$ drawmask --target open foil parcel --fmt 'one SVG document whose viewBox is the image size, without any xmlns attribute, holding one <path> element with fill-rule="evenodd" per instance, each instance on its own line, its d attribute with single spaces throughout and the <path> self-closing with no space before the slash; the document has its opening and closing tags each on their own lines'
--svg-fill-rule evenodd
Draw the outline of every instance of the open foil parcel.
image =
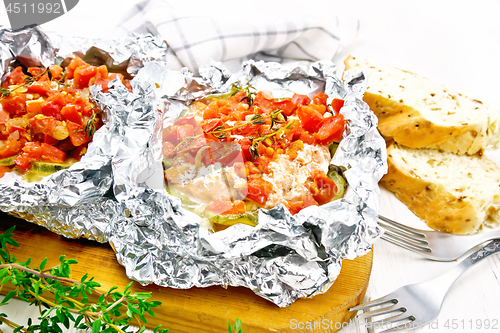
<svg viewBox="0 0 500 333">
<path fill-rule="evenodd" d="M 366 82 L 363 74 L 344 76 L 344 83 L 336 77 L 334 63 L 327 62 L 283 64 L 247 61 L 238 73 L 229 73 L 220 63 L 212 63 L 200 69 L 200 77 L 195 77 L 186 70 L 172 71 L 167 69 L 156 47 L 163 44 L 152 37 L 135 37 L 135 41 L 115 41 L 121 45 L 131 45 L 117 51 L 104 48 L 95 41 L 91 53 L 93 58 L 114 57 L 107 63 L 130 75 L 129 86 L 119 79 L 112 80 L 106 90 L 97 85 L 89 87 L 90 98 L 102 114 L 102 126 L 96 130 L 81 160 L 38 181 L 27 181 L 22 173 L 9 172 L 1 180 L 0 209 L 41 225 L 66 237 L 84 237 L 111 244 L 128 277 L 141 283 L 177 288 L 220 286 L 244 286 L 281 307 L 288 306 L 300 297 L 310 297 L 327 291 L 340 272 L 342 260 L 365 255 L 381 233 L 376 221 L 379 205 L 378 181 L 387 170 L 385 143 L 376 129 L 377 119 L 362 100 Z M 337 143 L 326 145 L 307 144 L 307 135 L 279 148 L 289 130 L 304 122 L 290 107 L 288 101 L 301 99 L 310 99 L 303 105 L 322 99 L 327 109 L 321 112 L 321 118 L 340 118 L 331 107 L 337 99 L 344 101 L 340 111 L 346 125 Z M 2 53 L 29 54 L 28 58 L 45 66 L 54 61 L 64 61 L 68 52 L 51 44 L 38 29 L 26 34 L 24 46 L 13 45 L 22 38 L 3 33 Z M 240 122 L 208 116 L 212 107 L 218 104 L 219 110 L 231 102 L 237 106 L 225 113 L 240 111 Z M 126 49 L 135 50 L 131 61 L 123 55 Z M 259 114 L 267 100 L 272 111 Z M 43 60 L 50 51 L 57 55 L 48 61 Z M 28 44 L 37 45 L 29 52 L 25 51 Z M 248 145 L 233 143 L 245 139 Z M 13 69 L 10 62 L 5 72 Z M 300 198 L 299 205 L 291 199 Z M 316 140 L 325 139 L 318 134 Z"/>
</svg>

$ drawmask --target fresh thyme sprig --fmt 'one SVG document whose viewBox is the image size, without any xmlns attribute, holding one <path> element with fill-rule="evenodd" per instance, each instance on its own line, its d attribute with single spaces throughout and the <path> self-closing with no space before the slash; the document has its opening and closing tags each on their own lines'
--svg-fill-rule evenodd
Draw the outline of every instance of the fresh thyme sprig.
<svg viewBox="0 0 500 333">
<path fill-rule="evenodd" d="M 96 126 L 95 126 L 99 119 L 97 117 L 103 112 L 99 111 L 96 111 L 96 108 L 94 104 L 91 104 L 91 108 L 93 109 L 93 112 L 91 116 L 88 120 L 84 128 L 74 131 L 74 133 L 83 132 L 84 132 L 85 136 L 89 138 L 91 138 L 94 134 L 96 130 Z"/>
<path fill-rule="evenodd" d="M 259 157 L 260 157 L 259 148 L 260 142 L 262 142 L 269 138 L 270 138 L 287 129 L 290 129 L 293 124 L 295 121 L 295 119 L 291 119 L 284 127 L 275 129 L 271 128 L 273 130 L 274 130 L 272 133 L 255 138 L 251 139 L 251 145 L 249 149 L 250 151 L 251 156 L 254 160 Z"/>
<path fill-rule="evenodd" d="M 0 96 L 1 98 L 9 96 L 11 94 L 18 89 L 22 87 L 28 86 L 35 82 L 40 78 L 47 73 L 48 73 L 49 79 L 52 79 L 52 75 L 48 67 L 43 72 L 36 75 L 37 76 L 33 76 L 29 73 L 28 72 L 28 76 L 24 78 L 24 83 L 18 85 L 11 89 L 0 88 Z"/>
<path fill-rule="evenodd" d="M 12 238 L 14 227 L 10 227 L 5 233 L 0 235 L 0 290 L 9 282 L 15 289 L 6 294 L 0 305 L 6 305 L 12 297 L 16 297 L 40 308 L 39 324 L 33 324 L 29 318 L 26 326 L 16 324 L 1 315 L 0 322 L 4 323 L 18 332 L 62 332 L 62 326 L 69 330 L 71 322 L 76 329 L 92 329 L 92 332 L 117 332 L 124 333 L 128 332 L 128 324 L 137 323 L 140 327 L 139 332 L 143 332 L 146 328 L 141 324 L 147 322 L 145 317 L 146 313 L 154 316 L 152 309 L 160 305 L 158 301 L 148 301 L 151 293 L 132 293 L 130 289 L 132 282 L 128 284 L 123 292 L 118 291 L 118 287 L 112 287 L 107 293 L 102 293 L 96 290 L 100 285 L 86 274 L 78 281 L 70 279 L 70 265 L 76 264 L 77 260 L 67 259 L 63 256 L 59 257 L 60 265 L 50 268 L 45 268 L 48 259 L 43 260 L 39 267 L 34 269 L 30 268 L 31 258 L 24 262 L 17 261 L 14 255 L 10 253 L 7 244 L 18 247 L 18 243 Z M 159 333 L 167 333 L 168 329 L 162 329 L 158 326 L 153 331 Z M 93 295 L 98 298 L 96 303 L 89 302 L 89 295 Z"/>
</svg>

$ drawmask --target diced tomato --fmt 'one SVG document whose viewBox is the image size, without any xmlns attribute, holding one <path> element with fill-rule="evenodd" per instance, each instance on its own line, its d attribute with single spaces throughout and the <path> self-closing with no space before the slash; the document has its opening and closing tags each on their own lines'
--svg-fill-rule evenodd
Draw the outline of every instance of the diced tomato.
<svg viewBox="0 0 500 333">
<path fill-rule="evenodd" d="M 251 178 L 247 183 L 247 190 L 248 188 L 247 198 L 251 199 L 261 205 L 265 204 L 272 190 L 273 186 L 271 183 L 261 178 Z"/>
<path fill-rule="evenodd" d="M 69 135 L 66 139 L 59 141 L 58 145 L 57 143 L 57 148 L 63 151 L 68 152 L 76 148 L 75 147 L 72 143 L 69 137 Z M 80 145 L 79 147 L 81 147 Z"/>
<path fill-rule="evenodd" d="M 22 132 L 26 132 L 26 128 L 15 125 L 11 125 L 10 128 L 9 132 L 12 133 L 16 131 Z"/>
<path fill-rule="evenodd" d="M 234 142 L 240 145 L 243 156 L 246 161 L 253 161 L 252 156 L 250 152 L 251 142 L 251 140 L 247 138 L 240 138 L 234 141 Z"/>
<path fill-rule="evenodd" d="M 269 158 L 263 155 L 266 153 L 262 152 L 260 156 L 253 160 L 252 163 L 257 167 L 259 171 L 263 173 L 267 173 L 268 171 L 268 169 L 267 169 L 270 162 Z"/>
<path fill-rule="evenodd" d="M 211 134 L 204 134 L 204 135 L 206 142 L 219 142 L 222 141 L 218 139 L 218 138 Z"/>
<path fill-rule="evenodd" d="M 52 78 L 58 80 L 62 78 L 63 67 L 57 65 L 53 65 L 49 67 L 49 69 L 51 73 Z"/>
<path fill-rule="evenodd" d="M 84 61 L 78 57 L 74 57 L 66 69 L 67 77 L 68 79 L 72 79 L 74 76 L 74 72 L 78 67 L 85 66 L 91 66 Z"/>
<path fill-rule="evenodd" d="M 87 150 L 88 144 L 83 144 L 79 146 L 70 151 L 69 156 L 70 157 L 75 159 L 78 161 L 80 161 L 83 156 L 86 152 Z"/>
<path fill-rule="evenodd" d="M 93 114 L 93 111 L 91 105 L 88 100 L 83 98 L 79 96 L 80 97 L 75 98 L 72 104 L 76 106 L 78 112 L 80 112 L 82 116 L 89 117 Z"/>
<path fill-rule="evenodd" d="M 50 161 L 54 163 L 62 163 L 65 161 L 66 157 L 66 153 L 59 149 L 49 144 L 45 143 L 41 143 L 42 153 L 41 158 Z"/>
<path fill-rule="evenodd" d="M 292 102 L 293 103 L 298 106 L 299 105 L 309 105 L 311 101 L 311 100 L 307 95 L 303 95 L 297 94 L 295 93 L 292 98 L 291 100 Z"/>
<path fill-rule="evenodd" d="M 90 138 L 85 135 L 84 127 L 82 125 L 69 121 L 66 122 L 70 140 L 72 144 L 76 147 L 77 147 L 86 143 L 90 141 Z"/>
<path fill-rule="evenodd" d="M 230 200 L 221 197 L 213 201 L 207 206 L 206 210 L 214 213 L 222 215 L 237 214 L 241 214 L 245 212 L 245 206 L 243 202 L 238 200 L 231 202 Z"/>
<path fill-rule="evenodd" d="M 48 74 L 45 70 L 44 68 L 36 67 L 29 67 L 27 70 L 27 72 L 31 74 L 32 77 L 38 76 L 39 75 L 44 72 L 46 73 L 42 76 L 37 78 L 37 81 L 50 81 Z"/>
<path fill-rule="evenodd" d="M 313 177 L 318 189 L 317 193 L 312 193 L 315 200 L 320 204 L 325 204 L 331 201 L 335 195 L 337 193 L 338 189 L 334 181 L 329 178 L 326 174 L 316 169 L 313 173 Z"/>
<path fill-rule="evenodd" d="M 299 118 L 303 126 L 307 131 L 312 132 L 316 132 L 319 127 L 320 122 L 323 120 L 323 114 L 310 105 L 308 106 L 298 106 L 297 113 Z"/>
<path fill-rule="evenodd" d="M 59 140 L 58 140 L 54 138 L 48 134 L 45 134 L 44 137 L 43 142 L 48 144 L 53 145 L 53 146 L 58 144 Z"/>
<path fill-rule="evenodd" d="M 194 127 L 198 126 L 198 123 L 194 117 L 182 117 L 174 122 L 174 126 L 189 125 L 191 125 L 194 129 Z"/>
<path fill-rule="evenodd" d="M 170 142 L 165 142 L 164 140 L 162 147 L 162 149 L 163 157 L 167 157 L 172 155 L 174 153 L 175 145 Z"/>
<path fill-rule="evenodd" d="M 106 93 L 110 91 L 109 90 L 108 85 L 111 80 L 109 79 L 96 78 L 96 80 L 92 82 L 93 81 L 90 81 L 88 82 L 92 85 L 100 85 L 102 89 L 102 91 Z"/>
<path fill-rule="evenodd" d="M 100 78 L 107 79 L 109 75 L 107 67 L 108 66 L 102 65 L 98 67 L 97 68 L 97 73 L 98 73 Z"/>
<path fill-rule="evenodd" d="M 5 174 L 6 173 L 10 171 L 10 168 L 7 166 L 0 166 L 0 178 L 2 178 Z"/>
<path fill-rule="evenodd" d="M 254 98 L 254 105 L 259 106 L 264 112 L 265 113 L 270 113 L 276 109 L 275 105 L 274 104 L 274 98 L 273 98 L 271 93 L 269 92 L 265 92 L 259 91 L 255 97 Z"/>
<path fill-rule="evenodd" d="M 8 112 L 11 118 L 18 117 L 26 114 L 26 94 L 21 94 L 19 95 L 11 95 L 4 97 L 0 99 L 0 103 L 4 111 Z"/>
<path fill-rule="evenodd" d="M 84 88 L 89 86 L 89 82 L 91 78 L 95 77 L 97 73 L 97 68 L 93 66 L 88 65 L 86 66 L 81 66 L 76 68 L 74 72 L 74 83 L 77 88 Z"/>
<path fill-rule="evenodd" d="M 19 141 L 11 139 L 7 139 L 9 140 L 0 148 L 0 159 L 2 159 L 14 156 L 20 152 L 22 147 Z"/>
<path fill-rule="evenodd" d="M 237 121 L 234 125 L 233 127 L 238 127 L 234 129 L 231 132 L 236 135 L 249 136 L 257 136 L 258 133 L 262 126 L 258 125 L 250 124 L 247 122 L 241 121 Z"/>
<path fill-rule="evenodd" d="M 5 111 L 4 110 L 0 103 L 0 124 L 5 124 L 10 118 L 10 114 Z"/>
<path fill-rule="evenodd" d="M 222 214 L 227 211 L 228 211 L 233 207 L 232 202 L 224 198 L 220 198 L 210 202 L 210 203 L 206 208 L 206 210 L 217 214 Z"/>
<path fill-rule="evenodd" d="M 221 163 L 222 166 L 226 167 L 230 167 L 236 162 L 243 162 L 243 158 L 241 148 L 238 144 L 234 143 L 222 142 L 210 142 L 210 149 L 213 163 Z"/>
<path fill-rule="evenodd" d="M 38 81 L 34 82 L 27 87 L 29 93 L 36 93 L 41 95 L 45 95 L 49 90 L 50 92 L 50 81 Z"/>
<path fill-rule="evenodd" d="M 203 119 L 210 119 L 219 117 L 219 108 L 216 102 L 214 101 L 215 102 L 211 102 L 204 111 L 203 115 Z"/>
<path fill-rule="evenodd" d="M 65 106 L 59 111 L 64 120 L 65 119 L 78 124 L 82 124 L 82 117 L 78 112 L 76 106 L 71 104 L 69 104 Z"/>
<path fill-rule="evenodd" d="M 246 169 L 248 170 L 248 174 L 251 175 L 255 176 L 256 175 L 260 175 L 260 171 L 259 170 L 252 162 L 248 161 L 246 161 L 245 164 L 244 163 Z"/>
<path fill-rule="evenodd" d="M 176 146 L 180 141 L 176 138 L 178 138 L 177 129 L 179 127 L 175 126 L 169 126 L 163 130 L 163 141 L 166 142 L 170 142 Z"/>
<path fill-rule="evenodd" d="M 335 113 L 335 114 L 339 114 L 340 110 L 344 105 L 344 100 L 334 98 L 331 103 L 332 108 Z"/>
<path fill-rule="evenodd" d="M 278 142 L 280 148 L 285 149 L 290 146 L 290 145 L 293 140 L 294 135 L 294 131 L 290 129 L 285 129 Z"/>
<path fill-rule="evenodd" d="M 51 117 L 58 120 L 62 120 L 63 119 L 60 113 L 61 107 L 54 101 L 47 101 L 46 103 L 42 105 L 41 110 L 43 114 L 49 117 Z"/>
<path fill-rule="evenodd" d="M 274 105 L 276 109 L 278 109 L 283 110 L 286 115 L 288 116 L 292 115 L 294 110 L 295 110 L 296 106 L 291 100 L 287 99 L 287 100 L 280 101 L 278 102 L 274 102 Z"/>
<path fill-rule="evenodd" d="M 61 125 L 63 124 L 59 121 L 51 117 L 40 117 L 30 118 L 29 123 L 31 127 L 31 132 L 34 134 L 41 134 L 43 135 L 48 134 L 52 134 L 56 131 L 56 127 Z"/>
<path fill-rule="evenodd" d="M 292 215 L 294 215 L 300 211 L 301 210 L 305 208 L 313 205 L 318 206 L 318 202 L 314 199 L 312 195 L 308 195 L 302 200 L 290 201 L 285 203 L 286 206 Z"/>
<path fill-rule="evenodd" d="M 177 126 L 177 141 L 180 142 L 184 139 L 188 137 L 193 137 L 194 135 L 193 126 L 191 125 L 180 125 L 182 126 Z"/>
<path fill-rule="evenodd" d="M 19 155 L 14 159 L 15 166 L 16 165 L 20 170 L 24 171 L 28 171 L 31 167 L 31 163 L 32 159 L 30 159 L 29 155 L 24 153 Z"/>
<path fill-rule="evenodd" d="M 328 97 L 329 96 L 323 93 L 324 92 L 320 92 L 314 96 L 313 97 L 313 101 L 312 103 L 316 105 L 322 105 L 326 106 L 327 101 Z"/>
<path fill-rule="evenodd" d="M 221 120 L 219 119 L 207 119 L 202 122 L 202 128 L 205 133 L 208 133 L 216 128 L 216 127 L 221 125 Z"/>
<path fill-rule="evenodd" d="M 314 135 L 318 143 L 325 145 L 329 145 L 333 142 L 340 142 L 343 134 L 345 124 L 343 115 L 337 115 L 330 117 L 326 118 L 320 123 L 318 131 Z"/>
<path fill-rule="evenodd" d="M 18 85 L 23 83 L 26 81 L 24 81 L 27 76 L 27 75 L 23 73 L 22 68 L 21 66 L 18 66 L 7 76 L 5 80 L 2 84 L 2 87 L 6 88 L 11 85 Z"/>
<path fill-rule="evenodd" d="M 292 142 L 289 148 L 287 149 L 286 154 L 289 156 L 290 160 L 294 160 L 297 157 L 298 153 L 299 150 L 303 149 L 304 145 L 302 141 L 301 140 L 297 140 L 297 141 Z"/>
<path fill-rule="evenodd" d="M 316 144 L 316 140 L 314 136 L 308 132 L 304 130 L 302 131 L 301 131 L 299 136 L 299 140 L 307 144 L 314 145 Z"/>
</svg>

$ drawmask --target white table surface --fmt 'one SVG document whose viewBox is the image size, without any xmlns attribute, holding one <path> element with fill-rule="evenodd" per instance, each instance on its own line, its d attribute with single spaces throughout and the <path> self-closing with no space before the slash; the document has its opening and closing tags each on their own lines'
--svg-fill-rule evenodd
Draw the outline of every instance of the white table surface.
<svg viewBox="0 0 500 333">
<path fill-rule="evenodd" d="M 325 1 L 302 1 L 304 13 L 321 12 L 323 16 L 339 14 L 358 17 L 360 21 L 359 37 L 334 59 L 341 71 L 343 67 L 342 61 L 349 53 L 375 62 L 388 64 L 418 73 L 496 107 L 500 110 L 500 103 L 497 99 L 500 73 L 500 2 L 494 0 L 486 1 L 433 1 L 429 0 L 411 1 L 371 1 L 367 0 L 341 1 L 328 1 L 336 10 L 322 11 Z M 495 255 L 480 263 L 462 276 L 451 288 L 436 323 L 414 331 L 416 332 L 500 332 L 500 257 Z M 456 263 L 433 262 L 383 241 L 375 243 L 373 269 L 366 297 L 374 299 L 384 295 L 403 285 L 428 280 L 452 268 Z M 57 31 L 64 34 L 94 37 L 108 35 L 134 1 L 106 0 L 82 0 L 71 12 L 41 26 L 48 31 Z M 380 214 L 425 230 L 425 225 L 387 191 L 381 190 Z M 11 319 L 23 322 L 28 315 L 37 317 L 36 309 L 28 310 L 23 302 L 12 302 L 12 305 L 0 308 L 0 312 L 6 312 Z M 342 330 L 343 333 L 366 332 L 365 328 L 352 325 Z M 93 13 L 93 24 L 78 24 L 89 11 Z M 4 7 L 0 11 L 0 24 L 9 25 Z M 487 152 L 496 162 L 500 163 L 500 154 L 496 152 Z M 495 328 L 484 329 L 488 319 L 492 323 L 497 323 Z M 5 333 L 10 330 L 0 327 Z M 290 2 L 283 1 L 285 7 Z M 454 322 L 459 327 L 453 328 Z"/>
</svg>

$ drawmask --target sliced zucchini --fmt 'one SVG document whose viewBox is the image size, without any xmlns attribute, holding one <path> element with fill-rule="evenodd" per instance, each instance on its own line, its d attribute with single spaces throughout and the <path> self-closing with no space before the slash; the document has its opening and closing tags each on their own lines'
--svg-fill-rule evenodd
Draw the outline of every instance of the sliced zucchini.
<svg viewBox="0 0 500 333">
<path fill-rule="evenodd" d="M 330 165 L 329 168 L 327 175 L 331 180 L 333 180 L 338 189 L 337 193 L 335 195 L 332 199 L 332 201 L 335 200 L 339 199 L 343 197 L 347 188 L 347 182 L 342 173 L 342 169 L 339 167 L 334 165 Z"/>
<path fill-rule="evenodd" d="M 339 143 L 333 142 L 329 145 L 329 149 L 332 159 L 333 157 L 334 156 L 337 149 L 339 145 Z"/>
<path fill-rule="evenodd" d="M 26 181 L 27 182 L 37 182 L 41 180 L 45 177 L 50 175 L 54 173 L 52 172 L 42 172 L 31 169 L 22 176 L 22 180 Z"/>
<path fill-rule="evenodd" d="M 163 165 L 164 169 L 168 169 L 172 167 L 173 161 L 173 159 L 168 157 L 163 159 Z"/>
<path fill-rule="evenodd" d="M 15 164 L 14 159 L 18 156 L 16 155 L 14 156 L 9 157 L 1 159 L 0 160 L 0 166 L 11 166 Z"/>
<path fill-rule="evenodd" d="M 205 212 L 204 215 L 212 224 L 218 224 L 226 226 L 231 226 L 239 223 L 246 224 L 252 226 L 256 226 L 258 223 L 258 218 L 256 214 L 248 213 L 236 214 L 220 215 L 209 212 Z"/>
<path fill-rule="evenodd" d="M 61 170 L 69 168 L 72 164 L 62 164 L 46 162 L 35 161 L 31 163 L 32 167 L 32 170 L 37 172 L 44 173 L 53 173 L 58 171 Z"/>
</svg>

